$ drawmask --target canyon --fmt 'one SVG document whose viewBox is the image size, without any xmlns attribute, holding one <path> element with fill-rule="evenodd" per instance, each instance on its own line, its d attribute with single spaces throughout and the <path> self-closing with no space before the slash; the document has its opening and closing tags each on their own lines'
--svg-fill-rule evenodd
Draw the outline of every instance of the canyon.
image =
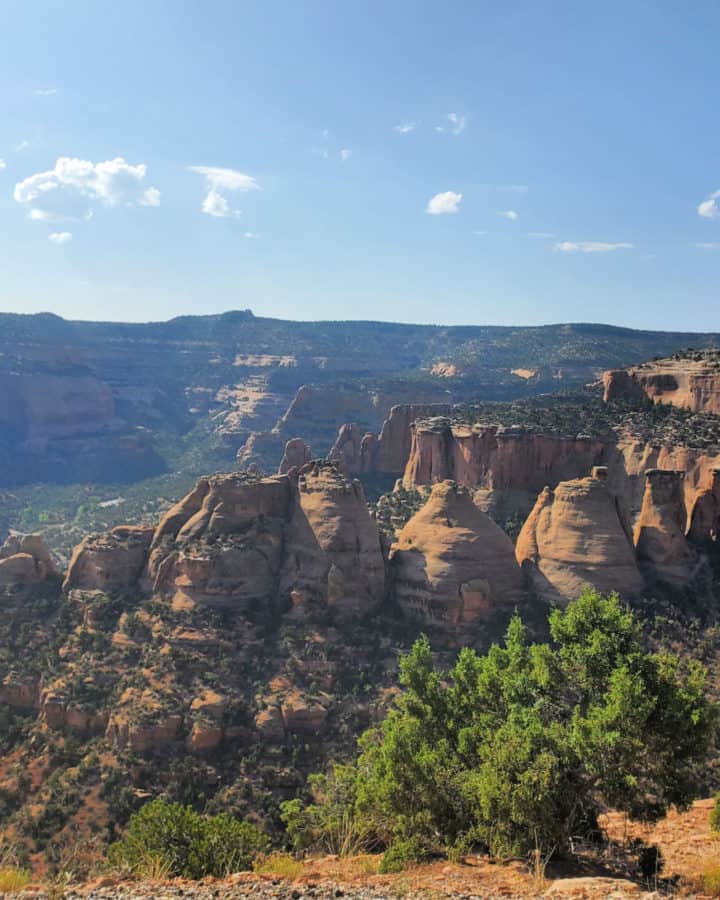
<svg viewBox="0 0 720 900">
<path fill-rule="evenodd" d="M 189 391 L 187 371 L 178 403 L 178 383 L 154 394 L 134 392 L 135 372 L 124 385 L 85 371 L 75 353 L 23 365 L 74 369 L 47 408 L 12 384 L 2 409 L 5 449 L 23 447 L 48 459 L 79 442 L 103 448 L 110 465 L 114 443 L 131 439 L 134 428 L 148 447 L 161 444 L 167 416 L 173 419 L 177 443 L 187 427 L 194 461 L 160 501 L 154 497 L 125 521 L 132 484 L 102 501 L 114 520 L 106 528 L 81 531 L 66 554 L 56 552 L 60 523 L 26 533 L 15 527 L 26 496 L 16 483 L 2 496 L 6 541 L 0 549 L 0 722 L 0 792 L 8 834 L 38 863 L 76 835 L 114 834 L 145 796 L 203 797 L 217 808 L 276 822 L 278 801 L 294 796 L 309 773 L 352 753 L 358 733 L 381 718 L 396 694 L 398 655 L 424 632 L 441 660 L 451 660 L 460 646 L 486 647 L 500 636 L 517 610 L 541 633 L 548 609 L 564 605 L 588 585 L 667 616 L 712 618 L 718 602 L 717 534 L 720 521 L 720 417 L 711 410 L 650 401 L 644 394 L 608 394 L 609 375 L 592 369 L 592 385 L 529 395 L 525 375 L 521 396 L 479 400 L 470 365 L 398 384 L 398 365 L 419 360 L 397 354 L 382 385 L 363 372 L 348 388 L 342 355 L 290 352 L 290 342 L 243 351 L 233 339 L 207 371 L 198 358 L 209 351 L 191 344 L 200 322 L 172 324 L 182 364 L 201 376 Z M 220 343 L 221 332 L 261 327 L 248 316 L 201 325 Z M 349 353 L 347 363 L 356 373 L 373 362 Z M 129 325 L 118 342 L 142 333 Z M 125 352 L 110 340 L 108 358 Z M 114 329 L 96 326 L 106 342 Z M 311 365 L 318 382 L 305 383 Z"/>
</svg>

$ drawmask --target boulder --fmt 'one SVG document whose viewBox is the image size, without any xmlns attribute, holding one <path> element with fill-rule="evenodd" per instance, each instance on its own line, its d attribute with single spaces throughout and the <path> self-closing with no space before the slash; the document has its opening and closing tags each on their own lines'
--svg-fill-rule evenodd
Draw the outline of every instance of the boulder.
<svg viewBox="0 0 720 900">
<path fill-rule="evenodd" d="M 495 611 L 513 609 L 523 595 L 523 579 L 509 538 L 491 519 L 474 504 L 470 493 L 453 481 L 447 480 L 434 486 L 427 502 L 402 529 L 390 553 L 395 598 L 405 613 L 424 622 L 444 627 L 467 626 L 490 617 Z"/>
<path fill-rule="evenodd" d="M 0 587 L 19 587 L 40 583 L 57 574 L 54 562 L 40 534 L 11 534 L 0 548 Z"/>
<path fill-rule="evenodd" d="M 540 494 L 517 539 L 516 558 L 536 592 L 549 602 L 566 602 L 576 598 L 586 584 L 604 593 L 615 591 L 624 596 L 633 596 L 642 589 L 642 579 L 635 558 L 634 549 L 616 499 L 607 488 L 607 468 L 595 466 L 591 477 L 562 482 L 553 489 L 546 487 Z"/>
</svg>

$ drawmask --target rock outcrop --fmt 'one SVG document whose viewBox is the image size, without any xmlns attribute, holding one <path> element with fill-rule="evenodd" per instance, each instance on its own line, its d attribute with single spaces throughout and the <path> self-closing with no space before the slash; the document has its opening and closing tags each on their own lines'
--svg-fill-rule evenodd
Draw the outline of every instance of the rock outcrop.
<svg viewBox="0 0 720 900">
<path fill-rule="evenodd" d="M 302 438 L 293 438 L 286 442 L 283 458 L 282 458 L 277 474 L 285 474 L 294 469 L 299 469 L 312 460 L 312 453 L 311 449 Z"/>
<path fill-rule="evenodd" d="M 561 482 L 553 489 L 545 486 L 521 531 L 516 544 L 516 558 L 536 592 L 549 602 L 566 602 L 577 598 L 586 584 L 604 593 L 616 591 L 626 598 L 641 592 L 642 580 L 635 558 L 634 550 L 618 501 L 607 488 L 607 469 L 597 466 L 590 477 Z"/>
<path fill-rule="evenodd" d="M 84 590 L 97 590 L 110 593 L 130 588 L 136 585 L 145 567 L 154 529 L 142 526 L 118 526 L 108 533 L 89 536 L 74 550 L 63 585 L 65 591 L 77 588 Z"/>
<path fill-rule="evenodd" d="M 606 402 L 618 400 L 633 402 L 640 400 L 649 400 L 655 403 L 664 403 L 689 409 L 696 412 L 720 413 L 720 351 L 715 350 L 687 351 L 668 358 L 656 360 L 626 369 L 610 370 L 603 373 L 604 398 Z"/>
<path fill-rule="evenodd" d="M 425 506 L 406 523 L 392 549 L 390 556 L 395 598 L 405 613 L 424 622 L 445 627 L 470 626 L 497 613 L 514 607 L 522 596 L 523 582 L 521 571 L 515 559 L 512 543 L 505 533 L 475 505 L 469 492 L 453 481 L 447 480 L 435 485 Z"/>
<path fill-rule="evenodd" d="M 360 483 L 350 483 L 329 463 L 309 463 L 294 476 L 252 477 L 244 474 L 217 476 L 202 480 L 191 494 L 169 511 L 154 533 L 148 571 L 153 590 L 195 603 L 276 613 L 289 609 L 301 616 L 310 607 L 331 607 L 339 617 L 360 615 L 378 608 L 384 597 L 384 563 L 377 526 L 369 514 Z"/>
<path fill-rule="evenodd" d="M 412 445 L 403 480 L 406 487 L 431 484 L 450 478 L 465 486 L 478 490 L 477 502 L 485 509 L 492 509 L 503 515 L 528 510 L 539 492 L 547 485 L 553 487 L 561 481 L 582 477 L 595 465 L 603 464 L 610 447 L 607 442 L 581 435 L 570 438 L 554 434 L 537 433 L 523 428 L 488 425 L 466 426 L 452 423 L 443 417 L 417 421 L 412 430 Z"/>
<path fill-rule="evenodd" d="M 363 473 L 369 470 L 372 465 L 372 456 L 376 441 L 375 436 L 372 432 L 365 431 L 354 423 L 341 425 L 336 441 L 328 454 L 327 459 L 337 465 L 340 470 L 347 475 Z"/>
<path fill-rule="evenodd" d="M 686 512 L 684 504 L 682 486 L 684 471 L 651 469 L 646 472 L 645 491 L 639 518 L 634 530 L 634 540 L 638 559 L 649 585 L 657 581 L 676 586 L 686 586 L 697 571 L 697 557 L 686 538 Z"/>
<path fill-rule="evenodd" d="M 702 545 L 717 541 L 720 530 L 720 468 L 714 468 L 711 472 L 710 485 L 698 493 L 692 508 L 688 533 L 688 538 L 694 542 Z"/>
<path fill-rule="evenodd" d="M 42 582 L 57 574 L 56 568 L 52 558 L 40 534 L 11 534 L 0 548 L 0 588 L 26 586 Z"/>
</svg>

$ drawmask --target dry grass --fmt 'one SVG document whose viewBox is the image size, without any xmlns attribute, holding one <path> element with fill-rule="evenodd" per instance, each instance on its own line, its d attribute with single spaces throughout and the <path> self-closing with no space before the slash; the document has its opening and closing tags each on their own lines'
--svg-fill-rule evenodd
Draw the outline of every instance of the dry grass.
<svg viewBox="0 0 720 900">
<path fill-rule="evenodd" d="M 280 852 L 271 854 L 263 859 L 256 862 L 253 867 L 254 871 L 259 874 L 268 875 L 274 875 L 284 878 L 293 880 L 301 876 L 304 872 L 304 865 L 289 854 Z"/>
<path fill-rule="evenodd" d="M 25 887 L 32 881 L 32 875 L 28 870 L 15 867 L 16 866 L 3 866 L 0 870 L 0 892 L 4 893 L 22 890 Z"/>
</svg>

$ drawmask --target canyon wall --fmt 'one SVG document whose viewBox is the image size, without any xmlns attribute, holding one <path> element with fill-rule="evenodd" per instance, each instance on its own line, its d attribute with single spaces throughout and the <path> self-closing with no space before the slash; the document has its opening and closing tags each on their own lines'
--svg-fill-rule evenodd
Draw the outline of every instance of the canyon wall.
<svg viewBox="0 0 720 900">
<path fill-rule="evenodd" d="M 626 369 L 610 370 L 603 373 L 604 398 L 606 402 L 617 401 L 635 402 L 642 400 L 674 405 L 696 412 L 720 413 L 720 351 L 707 350 L 699 352 L 688 351 L 666 359 L 659 359 Z"/>
</svg>

